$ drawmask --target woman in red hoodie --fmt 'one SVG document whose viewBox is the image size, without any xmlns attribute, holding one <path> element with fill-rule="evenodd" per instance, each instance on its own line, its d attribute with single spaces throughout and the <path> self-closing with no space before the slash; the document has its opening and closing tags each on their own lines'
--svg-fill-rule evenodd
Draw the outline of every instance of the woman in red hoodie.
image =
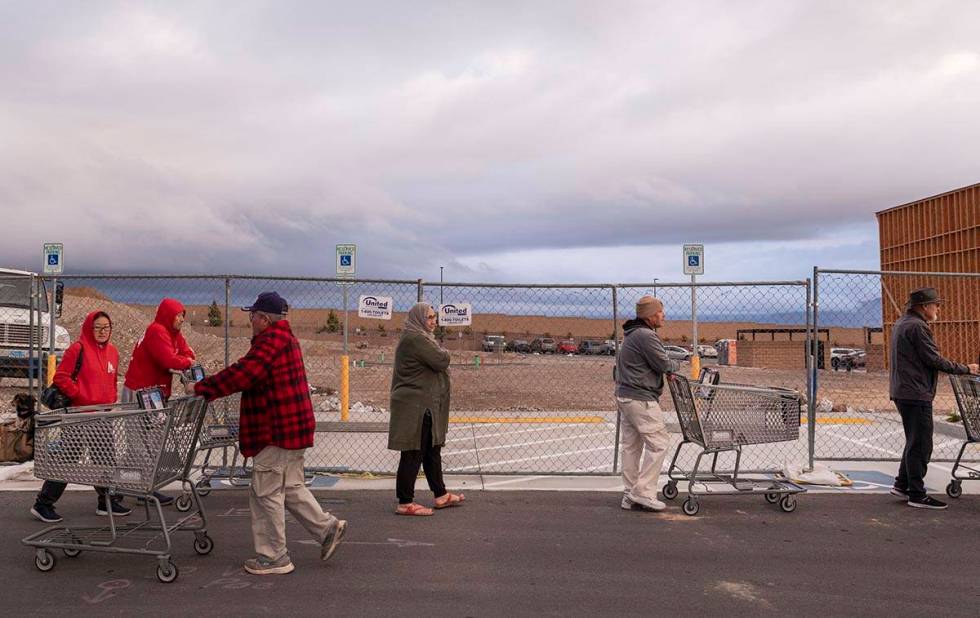
<svg viewBox="0 0 980 618">
<path fill-rule="evenodd" d="M 111 319 L 103 310 L 89 313 L 82 326 L 80 338 L 68 348 L 53 377 L 53 384 L 69 398 L 72 406 L 111 404 L 117 400 L 117 372 L 119 361 L 118 350 L 109 341 L 112 329 Z M 46 479 L 30 513 L 42 521 L 52 523 L 62 519 L 54 509 L 54 505 L 64 492 L 67 484 Z M 105 488 L 96 488 L 98 495 L 97 515 L 107 515 L 107 505 L 117 517 L 128 515 L 130 510 L 114 499 L 107 501 Z M 76 364 L 80 368 L 75 376 Z M 80 366 L 78 360 L 81 354 Z"/>
<path fill-rule="evenodd" d="M 124 402 L 135 401 L 134 392 L 140 389 L 159 385 L 168 399 L 171 394 L 173 376 L 170 370 L 185 370 L 192 366 L 196 355 L 180 332 L 186 314 L 184 306 L 175 299 L 165 298 L 158 307 L 155 319 L 147 328 L 143 336 L 135 346 L 130 364 L 125 376 L 122 398 Z"/>
<path fill-rule="evenodd" d="M 173 375 L 170 370 L 186 370 L 194 364 L 195 354 L 180 332 L 185 319 L 186 312 L 183 304 L 174 299 L 164 298 L 158 307 L 155 319 L 147 328 L 143 336 L 136 344 L 125 378 L 122 399 L 123 403 L 131 403 L 136 401 L 135 391 L 145 388 L 159 386 L 167 399 L 171 394 Z M 174 497 L 154 492 L 154 496 L 160 501 L 161 505 L 168 505 L 174 502 Z"/>
</svg>

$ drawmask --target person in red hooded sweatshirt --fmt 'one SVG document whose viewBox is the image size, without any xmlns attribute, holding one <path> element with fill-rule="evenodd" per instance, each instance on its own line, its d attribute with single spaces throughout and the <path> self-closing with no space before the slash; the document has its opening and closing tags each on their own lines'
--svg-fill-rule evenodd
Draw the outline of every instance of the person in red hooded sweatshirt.
<svg viewBox="0 0 980 618">
<path fill-rule="evenodd" d="M 185 319 L 186 313 L 184 306 L 177 299 L 165 298 L 159 304 L 154 321 L 146 329 L 143 336 L 135 345 L 130 364 L 126 373 L 121 398 L 124 403 L 136 402 L 135 391 L 145 388 L 159 386 L 166 398 L 170 398 L 173 378 L 172 370 L 186 370 L 194 364 L 195 354 L 186 341 L 180 331 Z M 154 492 L 154 496 L 160 501 L 161 505 L 168 505 L 174 502 L 174 497 Z"/>
<path fill-rule="evenodd" d="M 112 324 L 109 315 L 103 311 L 89 313 L 83 323 L 79 339 L 68 348 L 53 377 L 53 382 L 69 399 L 72 406 L 111 404 L 117 401 L 117 376 L 119 360 L 118 350 L 110 342 Z M 42 521 L 52 523 L 63 520 L 55 511 L 54 505 L 64 492 L 67 484 L 46 479 L 29 513 Z M 107 506 L 111 508 L 114 516 L 126 516 L 131 511 L 115 499 L 107 500 L 105 488 L 96 488 L 98 495 L 97 515 L 108 515 Z M 80 354 L 81 362 L 77 377 L 72 378 Z"/>
</svg>

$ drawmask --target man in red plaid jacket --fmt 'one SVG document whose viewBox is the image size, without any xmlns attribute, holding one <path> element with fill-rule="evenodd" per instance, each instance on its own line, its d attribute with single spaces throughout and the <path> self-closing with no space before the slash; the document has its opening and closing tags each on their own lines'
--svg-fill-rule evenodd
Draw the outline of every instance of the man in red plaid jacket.
<svg viewBox="0 0 980 618">
<path fill-rule="evenodd" d="M 260 294 L 252 306 L 242 308 L 249 312 L 253 335 L 251 347 L 244 357 L 217 374 L 204 379 L 188 388 L 209 401 L 242 391 L 240 418 L 240 449 L 244 456 L 254 458 L 249 498 L 254 546 L 257 556 L 244 562 L 245 571 L 254 574 L 285 574 L 294 570 L 286 548 L 285 525 L 285 508 L 289 511 L 321 545 L 321 559 L 326 560 L 333 554 L 346 530 L 347 522 L 324 512 L 304 483 L 304 455 L 307 448 L 312 447 L 316 424 L 300 346 L 285 317 L 289 305 L 275 291 Z"/>
</svg>

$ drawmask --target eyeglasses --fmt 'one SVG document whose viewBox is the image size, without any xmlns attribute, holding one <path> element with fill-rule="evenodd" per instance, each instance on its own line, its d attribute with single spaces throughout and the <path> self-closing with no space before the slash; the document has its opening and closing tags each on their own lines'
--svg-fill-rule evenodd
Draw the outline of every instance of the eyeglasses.
<svg viewBox="0 0 980 618">
<path fill-rule="evenodd" d="M 106 325 L 108 326 L 93 326 L 93 330 L 96 332 L 107 332 L 111 330 L 112 326 L 110 325 Z"/>
</svg>

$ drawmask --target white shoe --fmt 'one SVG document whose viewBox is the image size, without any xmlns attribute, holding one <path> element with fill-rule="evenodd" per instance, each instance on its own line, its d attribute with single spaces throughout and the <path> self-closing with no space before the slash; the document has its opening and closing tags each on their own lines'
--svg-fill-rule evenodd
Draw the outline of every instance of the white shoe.
<svg viewBox="0 0 980 618">
<path fill-rule="evenodd" d="M 630 494 L 624 496 L 624 501 L 629 500 L 634 503 L 653 511 L 663 511 L 666 507 L 665 503 L 656 499 L 641 497 Z"/>
</svg>

